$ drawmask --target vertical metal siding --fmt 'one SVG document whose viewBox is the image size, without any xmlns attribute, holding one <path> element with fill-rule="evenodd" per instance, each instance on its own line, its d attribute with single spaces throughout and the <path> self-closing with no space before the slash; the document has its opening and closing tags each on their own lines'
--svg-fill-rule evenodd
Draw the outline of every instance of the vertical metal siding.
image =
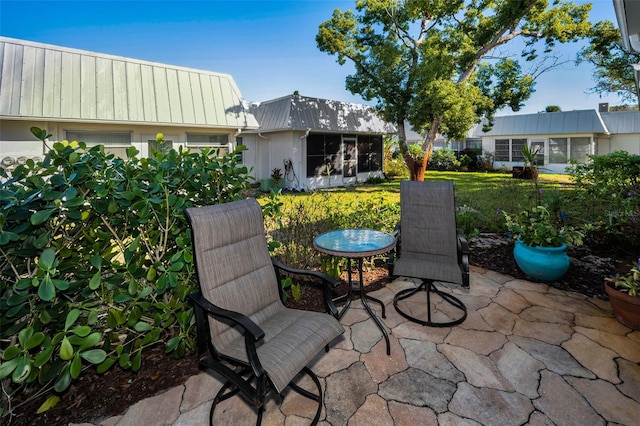
<svg viewBox="0 0 640 426">
<path fill-rule="evenodd" d="M 178 79 L 178 86 L 179 100 L 181 108 L 181 121 L 189 123 L 195 123 L 195 117 L 193 109 L 193 97 L 192 95 L 190 81 L 188 73 L 184 71 L 178 71 L 177 75 Z"/>
<path fill-rule="evenodd" d="M 127 85 L 126 64 L 122 61 L 116 61 L 112 61 L 113 77 L 113 116 L 115 120 L 121 121 L 125 121 L 129 119 L 127 91 Z"/>
<path fill-rule="evenodd" d="M 161 68 L 154 68 L 152 86 L 155 92 L 155 104 L 157 112 L 157 120 L 161 122 L 171 122 L 180 118 L 179 111 L 175 111 L 174 104 L 176 100 L 176 96 L 177 78 L 175 74 L 175 70 L 169 70 Z M 171 98 L 173 94 L 174 99 Z"/>
<path fill-rule="evenodd" d="M 19 114 L 19 110 L 20 86 L 21 80 L 22 68 L 23 63 L 22 54 L 22 49 L 16 46 L 7 46 L 3 53 L 3 62 L 10 66 L 3 66 L 2 71 L 0 85 L 0 92 L 4 96 L 0 96 L 0 114 Z"/>
<path fill-rule="evenodd" d="M 190 80 L 191 96 L 193 101 L 194 121 L 196 123 L 202 123 L 206 122 L 203 102 L 202 95 L 202 89 L 200 83 L 200 75 L 192 72 L 189 76 Z"/>
<path fill-rule="evenodd" d="M 201 85 L 201 91 L 203 99 L 203 106 L 205 118 L 205 122 L 217 122 L 216 110 L 213 93 L 212 84 L 213 77 L 205 75 L 200 75 Z"/>
<path fill-rule="evenodd" d="M 97 117 L 101 117 L 110 120 L 114 120 L 113 107 L 113 74 L 111 61 L 103 58 L 96 58 L 96 98 L 97 102 L 96 111 Z"/>
<path fill-rule="evenodd" d="M 132 121 L 145 121 L 142 83 L 141 74 L 141 68 L 140 64 L 135 64 L 127 61 L 126 66 L 126 84 L 127 86 L 126 91 L 128 110 L 128 119 Z"/>
<path fill-rule="evenodd" d="M 142 65 L 140 70 L 141 76 L 143 97 L 144 121 L 153 122 L 160 121 L 156 109 L 157 102 L 156 99 L 156 94 L 154 84 L 154 79 L 153 68 L 148 65 Z"/>
<path fill-rule="evenodd" d="M 82 94 L 80 102 L 80 117 L 84 119 L 96 119 L 96 90 L 95 92 L 96 84 L 96 65 L 94 57 L 86 56 L 81 56 L 81 92 Z"/>
<path fill-rule="evenodd" d="M 243 107 L 241 96 L 231 76 L 107 55 L 0 37 L 0 115 L 44 119 L 85 120 L 149 123 L 168 123 L 180 125 L 197 125 L 233 127 L 258 127 L 257 120 Z"/>
</svg>

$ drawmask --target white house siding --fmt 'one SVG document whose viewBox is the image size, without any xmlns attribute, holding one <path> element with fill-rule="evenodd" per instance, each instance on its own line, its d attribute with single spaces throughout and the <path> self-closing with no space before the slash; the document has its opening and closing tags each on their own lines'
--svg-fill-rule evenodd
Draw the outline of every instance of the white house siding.
<svg viewBox="0 0 640 426">
<path fill-rule="evenodd" d="M 49 144 L 68 139 L 67 132 L 131 133 L 130 143 L 117 148 L 125 148 L 129 146 L 135 146 L 140 152 L 140 156 L 144 157 L 149 155 L 149 141 L 155 140 L 157 132 L 163 133 L 165 140 L 172 141 L 172 147 L 177 150 L 181 146 L 187 147 L 187 134 L 210 134 L 215 133 L 226 134 L 229 142 L 228 147 L 235 147 L 236 131 L 224 130 L 213 130 L 209 128 L 197 127 L 182 127 L 155 125 L 151 126 L 131 124 L 81 123 L 71 122 L 49 121 L 3 120 L 0 129 L 0 160 L 10 157 L 14 160 L 26 158 L 42 158 L 46 151 L 45 146 L 30 133 L 29 127 L 34 126 L 44 128 L 52 135 L 49 139 Z M 31 135 L 27 138 L 23 137 L 25 134 Z"/>
<path fill-rule="evenodd" d="M 626 151 L 632 154 L 640 155 L 640 134 L 620 134 L 616 135 L 612 135 L 610 143 L 610 152 L 622 150 L 622 151 Z"/>
</svg>

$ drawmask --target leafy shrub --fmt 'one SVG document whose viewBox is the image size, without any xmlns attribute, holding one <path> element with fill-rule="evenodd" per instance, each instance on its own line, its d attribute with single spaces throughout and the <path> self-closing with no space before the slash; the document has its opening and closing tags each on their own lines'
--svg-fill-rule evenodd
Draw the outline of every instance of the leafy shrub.
<svg viewBox="0 0 640 426">
<path fill-rule="evenodd" d="M 0 380 L 10 377 L 18 390 L 28 384 L 50 387 L 59 392 L 63 392 L 88 364 L 96 365 L 100 374 L 117 363 L 120 367 L 137 371 L 141 366 L 143 349 L 164 341 L 166 352 L 180 357 L 193 348 L 194 320 L 191 307 L 184 299 L 195 285 L 190 234 L 183 211 L 186 207 L 226 202 L 241 197 L 248 186 L 248 170 L 238 163 L 239 149 L 220 158 L 211 149 L 192 154 L 185 150 L 153 153 L 151 158 L 138 158 L 135 147 L 127 149 L 127 160 L 105 153 L 103 145 L 87 149 L 84 143 L 62 141 L 54 145 L 40 164 L 30 160 L 14 169 L 10 175 L 0 168 L 0 322 L 2 362 Z M 43 140 L 47 137 L 46 131 L 33 128 L 32 132 Z"/>
<path fill-rule="evenodd" d="M 408 169 L 404 160 L 400 157 L 394 157 L 396 158 L 385 159 L 384 166 L 384 172 L 386 176 L 391 177 L 401 177 L 408 176 Z"/>
<path fill-rule="evenodd" d="M 337 199 L 326 192 L 317 192 L 312 194 L 298 195 L 287 199 L 290 203 L 281 206 L 282 216 L 280 221 L 266 219 L 267 229 L 281 245 L 274 252 L 282 262 L 294 267 L 302 269 L 320 269 L 332 276 L 339 276 L 340 271 L 344 268 L 344 260 L 334 257 L 323 257 L 313 247 L 313 241 L 316 236 L 322 233 L 341 228 L 365 228 L 381 230 L 391 232 L 399 219 L 400 213 L 399 204 L 386 201 L 383 197 L 368 198 L 363 200 L 356 199 L 348 203 Z"/>
<path fill-rule="evenodd" d="M 454 151 L 448 148 L 445 148 L 434 151 L 430 159 L 429 163 L 431 167 L 441 171 L 451 171 L 455 169 L 460 166 L 460 162 L 457 158 Z"/>
<path fill-rule="evenodd" d="M 583 215 L 585 220 L 592 225 L 594 235 L 606 240 L 629 244 L 633 247 L 638 247 L 640 243 L 640 155 L 636 155 L 623 151 L 618 151 L 605 155 L 591 155 L 589 164 L 574 164 L 567 169 L 576 184 L 576 201 L 584 210 Z"/>
</svg>

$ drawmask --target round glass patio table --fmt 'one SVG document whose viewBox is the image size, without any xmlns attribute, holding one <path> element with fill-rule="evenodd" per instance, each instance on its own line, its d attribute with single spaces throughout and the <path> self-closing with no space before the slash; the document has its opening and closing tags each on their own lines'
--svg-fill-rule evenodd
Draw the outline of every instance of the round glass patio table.
<svg viewBox="0 0 640 426">
<path fill-rule="evenodd" d="M 347 312 L 354 295 L 354 283 L 352 279 L 351 259 L 357 259 L 359 279 L 355 293 L 359 293 L 364 307 L 384 336 L 387 347 L 387 354 L 390 355 L 390 344 L 388 335 L 384 327 L 369 306 L 367 299 L 380 304 L 382 318 L 386 318 L 385 307 L 382 301 L 367 295 L 364 290 L 363 275 L 363 258 L 386 253 L 392 250 L 396 244 L 396 238 L 391 234 L 381 231 L 369 229 L 353 228 L 330 231 L 317 236 L 314 240 L 314 248 L 320 252 L 328 255 L 347 258 L 348 282 L 348 293 L 334 301 L 345 299 L 345 305 L 338 315 L 339 319 Z"/>
</svg>

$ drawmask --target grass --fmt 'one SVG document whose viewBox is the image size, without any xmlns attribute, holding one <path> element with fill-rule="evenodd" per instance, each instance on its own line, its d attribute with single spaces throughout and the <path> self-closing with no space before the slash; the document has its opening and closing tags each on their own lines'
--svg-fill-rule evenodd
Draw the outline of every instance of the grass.
<svg viewBox="0 0 640 426">
<path fill-rule="evenodd" d="M 287 263 L 301 267 L 317 267 L 322 263 L 313 247 L 313 238 L 319 234 L 334 229 L 352 227 L 362 227 L 392 231 L 399 219 L 399 196 L 400 178 L 379 184 L 369 184 L 300 193 L 284 193 L 278 198 L 282 205 L 282 227 L 275 221 L 267 221 L 267 228 L 282 245 L 277 253 L 281 259 Z M 447 172 L 427 171 L 425 180 L 449 180 L 454 182 L 455 188 L 458 226 L 462 228 L 467 236 L 482 232 L 504 232 L 504 219 L 500 211 L 515 212 L 537 205 L 537 193 L 557 199 L 565 198 L 557 195 L 570 193 L 571 183 L 566 175 L 541 175 L 537 185 L 531 181 L 511 178 L 511 174 L 475 172 Z"/>
</svg>

